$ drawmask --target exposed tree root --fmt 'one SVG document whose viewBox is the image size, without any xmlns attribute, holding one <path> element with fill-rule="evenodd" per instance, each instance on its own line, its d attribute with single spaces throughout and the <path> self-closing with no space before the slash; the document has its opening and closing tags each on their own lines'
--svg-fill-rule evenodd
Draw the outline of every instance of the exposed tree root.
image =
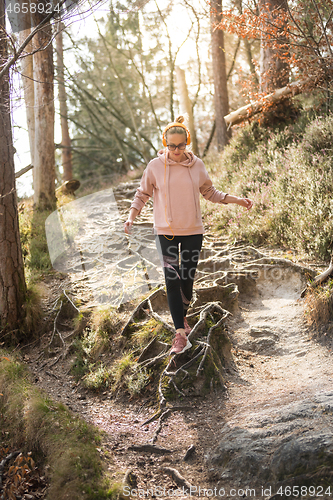
<svg viewBox="0 0 333 500">
<path fill-rule="evenodd" d="M 154 444 L 156 441 L 158 436 L 162 429 L 162 425 L 164 420 L 166 420 L 168 416 L 173 412 L 171 411 L 176 411 L 173 409 L 168 409 L 161 413 L 161 414 L 158 421 L 158 425 L 152 438 L 151 441 Z"/>
<path fill-rule="evenodd" d="M 180 384 L 189 376 L 188 370 L 201 356 L 201 360 L 196 371 L 196 378 L 200 375 L 207 357 L 208 352 L 213 350 L 210 341 L 211 335 L 214 330 L 222 326 L 223 322 L 231 313 L 222 308 L 219 302 L 211 302 L 201 307 L 199 318 L 188 337 L 190 340 L 194 341 L 206 326 L 206 321 L 209 314 L 211 321 L 214 321 L 213 312 L 221 316 L 216 323 L 210 327 L 205 341 L 197 341 L 199 347 L 194 350 L 191 358 L 179 366 L 176 370 L 171 370 L 176 361 L 177 355 L 171 356 L 167 365 L 160 375 L 158 389 L 160 409 L 150 418 L 143 423 L 142 426 L 147 425 L 152 422 L 158 420 L 158 424 L 154 434 L 151 440 L 152 444 L 156 441 L 159 434 L 161 432 L 163 423 L 173 411 L 187 409 L 183 407 L 166 408 L 167 401 L 163 387 L 166 377 L 168 380 L 167 385 L 173 387 L 176 393 L 184 397 L 185 395 L 177 381 L 177 377 L 182 374 L 184 375 Z M 168 355 L 164 353 L 146 361 L 140 365 L 146 367 L 156 364 Z M 224 390 L 223 378 L 221 374 L 219 374 L 221 384 Z"/>
<path fill-rule="evenodd" d="M 223 390 L 226 390 L 223 375 L 224 368 L 220 358 L 220 354 L 214 348 L 211 341 L 213 332 L 217 329 L 223 327 L 223 323 L 231 313 L 224 306 L 230 309 L 237 300 L 239 293 L 238 286 L 255 287 L 255 281 L 261 278 L 263 273 L 268 272 L 271 279 L 279 279 L 283 274 L 283 268 L 289 268 L 304 275 L 313 275 L 314 271 L 310 268 L 295 263 L 287 259 L 268 256 L 259 250 L 247 245 L 230 245 L 218 248 L 222 243 L 211 241 L 210 246 L 204 249 L 206 257 L 200 261 L 197 272 L 196 285 L 190 313 L 188 319 L 198 318 L 188 337 L 194 347 L 183 355 L 172 355 L 160 373 L 158 385 L 159 410 L 141 425 L 147 425 L 157 420 L 158 425 L 150 442 L 154 443 L 162 429 L 163 423 L 177 407 L 170 408 L 166 405 L 170 389 L 177 395 L 184 397 L 189 381 L 198 379 L 198 383 L 203 380 L 207 387 L 213 389 L 213 382 L 219 381 Z M 130 327 L 139 317 L 146 316 L 153 318 L 169 333 L 175 333 L 174 328 L 159 314 L 154 310 L 156 298 L 160 295 L 165 299 L 164 289 L 160 287 L 143 300 L 135 308 L 120 334 L 130 338 Z M 164 362 L 168 355 L 161 345 L 157 346 L 152 339 L 139 355 L 138 364 L 141 368 L 152 368 L 156 369 L 157 365 Z M 205 371 L 205 366 L 213 360 L 213 367 Z"/>
<path fill-rule="evenodd" d="M 146 298 L 137 305 L 129 319 L 123 328 L 121 332 L 122 337 L 127 335 L 129 326 L 133 323 L 135 318 L 139 315 L 139 313 L 143 311 L 146 315 L 148 313 L 144 310 L 148 308 L 149 312 L 153 311 L 152 310 L 151 304 L 151 300 L 161 293 L 164 293 L 162 288 L 158 288 L 160 289 L 156 290 Z M 168 328 L 172 328 L 169 326 L 168 324 Z"/>
<path fill-rule="evenodd" d="M 168 454 L 173 453 L 173 451 L 169 449 L 150 444 L 146 443 L 148 444 L 138 445 L 132 445 L 128 447 L 128 450 L 130 450 L 138 452 L 147 452 L 155 454 L 164 455 Z"/>
<path fill-rule="evenodd" d="M 315 278 L 311 283 L 307 285 L 307 287 L 303 289 L 301 293 L 301 297 L 303 297 L 306 295 L 307 291 L 320 285 L 321 284 L 332 275 L 333 271 L 333 254 L 332 254 L 329 266 L 324 272 L 315 277 Z"/>
<path fill-rule="evenodd" d="M 35 361 L 36 362 L 43 358 L 46 355 L 50 356 L 50 348 L 54 345 L 56 336 L 60 339 L 61 347 L 61 351 L 55 360 L 50 363 L 46 361 L 39 367 L 39 371 L 43 369 L 47 365 L 48 368 L 55 366 L 59 361 L 67 356 L 70 348 L 71 344 L 66 343 L 62 333 L 58 327 L 60 323 L 59 318 L 62 312 L 63 312 L 63 308 L 66 303 L 70 305 L 76 313 L 80 313 L 79 309 L 75 305 L 67 294 L 65 290 L 62 290 L 63 294 L 66 300 L 61 300 L 61 295 L 57 298 L 52 308 L 52 312 L 56 307 L 60 300 L 60 306 L 56 314 L 53 324 L 53 329 L 52 333 L 51 338 L 47 346 L 44 350 L 38 357 Z M 73 331 L 65 337 L 67 339 L 73 336 Z M 47 373 L 54 376 L 51 371 Z"/>
</svg>

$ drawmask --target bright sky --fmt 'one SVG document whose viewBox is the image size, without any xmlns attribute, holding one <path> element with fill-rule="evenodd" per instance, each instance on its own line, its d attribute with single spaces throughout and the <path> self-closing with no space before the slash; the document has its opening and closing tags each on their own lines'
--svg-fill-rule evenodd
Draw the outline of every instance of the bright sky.
<svg viewBox="0 0 333 500">
<path fill-rule="evenodd" d="M 12 117 L 14 141 L 14 145 L 16 150 L 15 159 L 15 171 L 18 171 L 31 163 L 29 142 L 28 138 L 25 107 L 19 74 L 14 73 L 12 83 Z M 185 8 L 179 3 L 177 6 L 176 13 L 168 23 L 168 29 L 175 46 L 179 45 L 185 38 L 191 25 L 191 23 Z M 109 11 L 108 2 L 104 2 L 99 8 L 95 10 L 94 14 L 82 15 L 80 20 L 77 15 L 74 24 L 72 24 L 72 33 L 77 33 L 81 36 L 86 34 L 92 37 L 98 32 L 96 25 L 95 19 L 99 19 Z M 16 180 L 18 196 L 30 196 L 33 194 L 32 185 L 32 172 L 31 170 Z M 177 60 L 178 64 L 185 67 L 188 60 L 189 56 L 193 57 L 196 49 L 193 41 L 189 40 L 181 49 Z M 55 135 L 55 143 L 61 143 L 60 120 L 56 114 Z M 207 4 L 206 0 L 192 0 L 191 5 L 195 6 L 200 10 L 207 8 Z M 167 4 L 167 0 L 157 0 L 161 9 Z M 70 51 L 65 52 L 66 63 L 67 65 L 70 57 Z M 205 57 L 207 60 L 207 48 L 201 47 L 205 53 Z M 56 108 L 57 110 L 57 88 L 55 88 Z M 151 1 L 152 8 L 156 9 L 155 1 Z"/>
</svg>

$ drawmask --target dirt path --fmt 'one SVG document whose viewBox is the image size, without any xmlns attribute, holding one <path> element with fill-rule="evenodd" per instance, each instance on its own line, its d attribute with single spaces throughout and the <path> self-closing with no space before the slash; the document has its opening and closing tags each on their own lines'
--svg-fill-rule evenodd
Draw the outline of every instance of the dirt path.
<svg viewBox="0 0 333 500">
<path fill-rule="evenodd" d="M 328 347 L 324 347 L 312 341 L 304 321 L 303 302 L 300 298 L 300 292 L 305 282 L 298 273 L 291 270 L 285 270 L 279 280 L 265 279 L 259 280 L 257 284 L 257 293 L 252 296 L 246 296 L 244 301 L 240 301 L 241 307 L 241 317 L 238 316 L 230 322 L 233 332 L 231 336 L 235 345 L 241 353 L 240 358 L 244 352 L 255 353 L 251 357 L 251 362 L 245 363 L 240 362 L 239 375 L 248 382 L 242 386 L 236 383 L 229 386 L 230 399 L 234 401 L 235 407 L 242 407 L 247 400 L 249 404 L 262 401 L 276 403 L 281 400 L 295 399 L 302 394 L 312 394 L 332 388 L 333 377 L 332 370 L 332 358 Z"/>
<path fill-rule="evenodd" d="M 143 450 L 132 450 L 130 446 L 149 443 L 156 429 L 157 422 L 142 426 L 155 410 L 147 407 L 148 400 L 122 402 L 111 399 L 107 391 L 97 396 L 83 389 L 69 373 L 71 357 L 51 368 L 35 361 L 42 346 L 27 353 L 26 358 L 36 375 L 37 384 L 48 392 L 52 397 L 65 403 L 75 412 L 105 431 L 104 448 L 111 453 L 107 456 L 101 450 L 113 478 L 120 481 L 128 470 L 135 476 L 131 487 L 127 486 L 126 495 L 132 488 L 134 495 L 162 498 L 185 497 L 191 492 L 182 489 L 170 476 L 170 468 L 175 469 L 193 486 L 191 493 L 203 497 L 236 498 L 272 498 L 280 485 L 304 483 L 303 498 L 332 498 L 333 490 L 322 495 L 317 477 L 312 496 L 307 481 L 312 474 L 332 466 L 333 443 L 332 434 L 332 419 L 333 405 L 331 344 L 322 345 L 312 338 L 304 322 L 303 303 L 299 298 L 305 283 L 304 273 L 287 262 L 274 261 L 272 254 L 264 261 L 241 247 L 230 257 L 230 248 L 208 235 L 205 240 L 202 263 L 198 272 L 196 288 L 207 286 L 208 276 L 212 281 L 210 286 L 215 286 L 227 270 L 233 270 L 240 293 L 233 302 L 233 316 L 227 320 L 228 333 L 232 344 L 232 355 L 226 368 L 226 392 L 214 392 L 206 397 L 186 398 L 181 401 L 186 410 L 173 413 L 164 424 L 155 445 L 169 449 L 171 453 L 159 454 Z M 71 275 L 72 284 L 65 278 L 65 283 L 55 280 L 45 284 L 49 299 L 57 296 L 66 283 L 84 300 L 84 288 L 82 276 L 76 281 Z M 189 459 L 184 460 L 185 453 L 192 443 L 196 449 Z M 240 269 L 246 270 L 241 280 L 237 274 Z M 163 316 L 171 323 L 167 310 Z M 280 495 L 275 498 L 294 498 Z"/>
</svg>

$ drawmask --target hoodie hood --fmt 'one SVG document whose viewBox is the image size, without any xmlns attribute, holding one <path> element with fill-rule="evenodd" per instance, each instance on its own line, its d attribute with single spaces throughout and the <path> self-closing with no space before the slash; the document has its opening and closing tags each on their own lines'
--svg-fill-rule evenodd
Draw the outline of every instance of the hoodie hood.
<svg viewBox="0 0 333 500">
<path fill-rule="evenodd" d="M 167 153 L 169 152 L 164 149 L 163 149 L 158 152 L 158 157 L 163 163 L 164 165 L 165 159 L 165 152 L 166 154 L 166 161 L 170 166 L 175 165 L 180 165 L 186 167 L 192 167 L 197 160 L 198 158 L 190 151 L 186 151 L 185 149 L 184 154 L 186 155 L 186 159 L 184 161 L 180 162 L 176 162 L 170 158 L 169 154 Z"/>
</svg>

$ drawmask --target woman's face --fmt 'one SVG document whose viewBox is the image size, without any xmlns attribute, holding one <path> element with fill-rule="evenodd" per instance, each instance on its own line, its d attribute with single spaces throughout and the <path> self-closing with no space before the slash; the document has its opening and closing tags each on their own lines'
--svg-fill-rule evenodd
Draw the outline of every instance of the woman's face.
<svg viewBox="0 0 333 500">
<path fill-rule="evenodd" d="M 173 151 L 168 148 L 169 152 L 169 156 L 173 161 L 180 162 L 186 159 L 186 155 L 184 153 L 186 146 L 186 134 L 171 133 L 167 134 L 166 141 L 168 146 L 180 146 L 182 149 L 177 148 Z"/>
</svg>

